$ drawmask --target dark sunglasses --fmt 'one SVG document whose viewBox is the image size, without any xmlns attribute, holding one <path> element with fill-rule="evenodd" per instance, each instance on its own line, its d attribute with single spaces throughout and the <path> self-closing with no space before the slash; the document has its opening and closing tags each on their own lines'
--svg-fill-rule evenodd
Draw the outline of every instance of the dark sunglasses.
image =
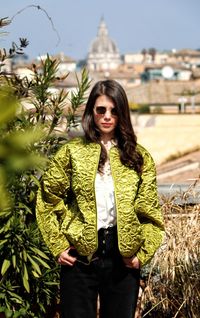
<svg viewBox="0 0 200 318">
<path fill-rule="evenodd" d="M 106 113 L 107 109 L 105 106 L 98 106 L 94 108 L 94 109 L 96 113 L 96 114 L 100 115 L 104 115 Z M 112 116 L 117 116 L 117 110 L 116 108 L 112 108 L 110 111 Z"/>
</svg>

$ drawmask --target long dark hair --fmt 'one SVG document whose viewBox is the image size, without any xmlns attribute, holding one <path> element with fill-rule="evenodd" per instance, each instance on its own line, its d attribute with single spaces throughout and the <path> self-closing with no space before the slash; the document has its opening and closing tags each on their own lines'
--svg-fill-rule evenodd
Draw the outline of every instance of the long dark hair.
<svg viewBox="0 0 200 318">
<path fill-rule="evenodd" d="M 122 164 L 131 168 L 135 169 L 138 174 L 141 174 L 142 170 L 143 160 L 142 155 L 138 152 L 136 148 L 137 142 L 137 138 L 134 132 L 131 122 L 127 96 L 123 88 L 117 81 L 111 80 L 104 80 L 96 83 L 92 89 L 89 96 L 82 119 L 82 126 L 87 140 L 99 143 L 101 146 L 101 153 L 99 165 L 99 170 L 100 172 L 107 158 L 106 150 L 100 141 L 100 132 L 94 123 L 93 110 L 95 103 L 96 99 L 100 96 L 105 95 L 110 98 L 113 102 L 117 111 L 118 123 L 115 132 L 115 137 L 117 142 L 117 146 L 119 150 L 120 158 Z"/>
</svg>

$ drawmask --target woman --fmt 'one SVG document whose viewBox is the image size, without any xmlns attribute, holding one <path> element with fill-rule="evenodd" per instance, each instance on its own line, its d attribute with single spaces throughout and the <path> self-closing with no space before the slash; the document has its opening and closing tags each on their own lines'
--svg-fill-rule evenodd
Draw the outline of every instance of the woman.
<svg viewBox="0 0 200 318">
<path fill-rule="evenodd" d="M 161 243 L 163 235 L 163 222 L 158 200 L 157 192 L 155 166 L 151 156 L 145 149 L 136 142 L 136 137 L 131 124 L 127 97 L 124 90 L 118 82 L 111 80 L 97 82 L 90 93 L 83 116 L 82 122 L 84 137 L 76 138 L 70 141 L 59 150 L 46 173 L 43 177 L 37 200 L 37 218 L 40 229 L 46 243 L 61 266 L 61 278 L 60 285 L 62 318 L 95 318 L 97 310 L 97 298 L 99 294 L 100 318 L 132 318 L 135 311 L 139 286 L 140 268 L 151 259 Z"/>
</svg>

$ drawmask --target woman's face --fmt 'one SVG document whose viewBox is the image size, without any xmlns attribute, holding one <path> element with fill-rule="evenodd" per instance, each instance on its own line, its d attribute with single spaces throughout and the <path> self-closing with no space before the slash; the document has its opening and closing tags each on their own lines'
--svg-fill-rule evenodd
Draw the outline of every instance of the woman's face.
<svg viewBox="0 0 200 318">
<path fill-rule="evenodd" d="M 94 121 L 100 132 L 102 140 L 106 141 L 111 139 L 114 138 L 115 133 L 115 129 L 117 125 L 118 121 L 118 118 L 115 106 L 113 102 L 110 98 L 105 95 L 101 95 L 103 96 L 99 96 L 96 100 L 95 103 L 93 110 Z"/>
</svg>

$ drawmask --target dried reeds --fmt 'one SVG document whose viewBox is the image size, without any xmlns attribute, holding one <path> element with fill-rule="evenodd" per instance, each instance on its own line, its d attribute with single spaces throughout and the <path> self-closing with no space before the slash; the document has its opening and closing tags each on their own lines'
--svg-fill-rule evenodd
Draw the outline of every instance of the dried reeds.
<svg viewBox="0 0 200 318">
<path fill-rule="evenodd" d="M 145 308 L 143 317 L 196 318 L 200 318 L 200 224 L 199 220 L 200 216 L 200 194 L 195 189 L 197 184 L 189 187 L 187 191 L 183 193 L 177 193 L 171 197 L 162 197 L 162 205 L 165 221 L 166 236 L 163 244 L 155 256 L 153 261 L 148 268 L 149 272 L 147 284 L 144 295 Z"/>
</svg>

